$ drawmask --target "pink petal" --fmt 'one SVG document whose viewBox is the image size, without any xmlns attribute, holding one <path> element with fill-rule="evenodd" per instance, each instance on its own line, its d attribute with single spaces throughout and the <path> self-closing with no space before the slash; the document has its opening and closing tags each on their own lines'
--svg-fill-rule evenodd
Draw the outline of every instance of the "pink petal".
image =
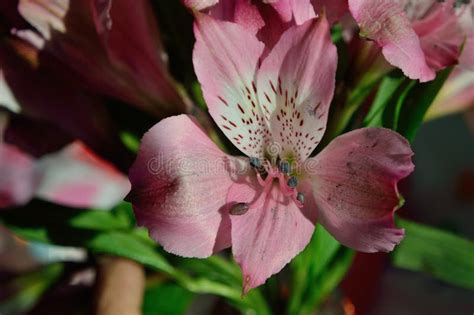
<svg viewBox="0 0 474 315">
<path fill-rule="evenodd" d="M 348 4 L 347 0 L 311 0 L 312 3 L 317 14 L 324 13 L 330 24 L 332 24 L 338 21 L 342 18 L 344 14 L 348 12 Z"/>
<path fill-rule="evenodd" d="M 363 36 L 375 41 L 382 47 L 382 52 L 389 63 L 399 68 L 411 79 L 418 79 L 422 82 L 433 80 L 435 77 L 435 73 L 428 65 L 418 37 L 413 28 L 400 3 L 390 0 L 349 0 L 349 7 L 353 16 L 359 24 Z"/>
<path fill-rule="evenodd" d="M 219 2 L 219 0 L 183 0 L 184 5 L 191 9 L 199 11 L 206 9 L 213 6 Z M 230 0 L 226 0 L 228 1 Z"/>
<path fill-rule="evenodd" d="M 193 55 L 193 60 L 196 74 L 202 87 L 203 93 L 211 115 L 221 130 L 236 147 L 249 156 L 261 156 L 268 133 L 260 107 L 257 100 L 255 78 L 259 58 L 265 46 L 250 33 L 237 24 L 217 20 L 201 13 L 197 18 L 195 26 L 196 42 Z"/>
<path fill-rule="evenodd" d="M 287 30 L 264 61 L 258 73 L 258 82 L 259 102 L 265 108 L 269 108 L 266 112 L 267 119 L 271 121 L 271 129 L 273 138 L 281 147 L 283 155 L 295 153 L 300 161 L 304 161 L 318 144 L 324 133 L 326 126 L 328 111 L 334 92 L 337 57 L 336 49 L 331 40 L 328 21 L 324 17 L 317 20 L 311 20 L 300 26 L 294 26 Z"/>
<path fill-rule="evenodd" d="M 315 207 L 311 195 L 311 188 L 307 186 L 305 209 L 298 208 L 292 200 L 284 196 L 277 185 L 269 186 L 269 191 L 262 191 L 262 187 L 249 179 L 233 185 L 229 192 L 228 205 L 243 202 L 249 203 L 254 202 L 244 215 L 231 215 L 232 233 L 232 249 L 234 257 L 241 267 L 243 274 L 243 294 L 247 293 L 251 289 L 263 284 L 271 275 L 277 273 L 309 243 L 314 229 L 314 213 Z"/>
<path fill-rule="evenodd" d="M 452 65 L 457 64 L 460 54 L 462 45 L 465 37 L 461 28 L 458 22 L 458 17 L 452 8 L 452 3 L 438 3 L 433 6 L 431 13 L 422 19 L 413 22 L 413 27 L 415 31 L 420 38 L 422 48 L 425 54 L 425 57 L 430 68 L 436 71 Z"/>
<path fill-rule="evenodd" d="M 220 250 L 230 246 L 230 222 L 227 214 L 224 210 L 227 192 L 235 179 L 235 167 L 239 165 L 240 161 L 223 153 L 204 133 L 190 116 L 180 115 L 163 120 L 147 132 L 143 138 L 138 156 L 130 171 L 129 175 L 132 185 L 132 191 L 128 198 L 131 200 L 139 225 L 147 227 L 151 236 L 169 252 L 186 257 L 207 257 Z"/>
<path fill-rule="evenodd" d="M 107 162 L 97 157 L 82 144 L 79 142 L 75 142 L 56 153 L 47 155 L 38 160 L 38 165 L 41 175 L 41 181 L 37 192 L 37 196 L 48 201 L 73 207 L 109 209 L 118 204 L 126 195 L 130 189 L 130 185 L 128 179 Z"/>
<path fill-rule="evenodd" d="M 441 89 L 429 109 L 425 117 L 425 120 L 429 120 L 460 112 L 464 112 L 471 108 L 474 108 L 474 75 L 472 71 L 462 69 L 459 67 L 455 69 Z"/>
<path fill-rule="evenodd" d="M 399 197 L 397 189 L 398 181 L 408 176 L 415 168 L 410 159 L 413 154 L 408 143 L 404 138 L 392 131 L 380 128 L 366 128 L 353 131 L 338 137 L 333 141 L 317 156 L 308 160 L 306 166 L 312 176 L 314 197 L 318 208 L 318 220 L 335 238 L 345 245 L 364 252 L 391 251 L 402 239 L 404 234 L 403 229 L 398 229 L 394 226 L 393 215 L 399 204 Z"/>
<path fill-rule="evenodd" d="M 185 108 L 185 104 L 176 89 L 175 84 L 167 70 L 166 55 L 161 44 L 157 25 L 149 2 L 145 0 L 134 1 L 122 0 L 86 0 L 82 1 L 52 0 L 21 0 L 18 9 L 22 16 L 39 31 L 40 36 L 22 31 L 16 33 L 21 37 L 37 47 L 50 53 L 60 60 L 91 88 L 100 93 L 123 100 L 139 107 L 158 116 L 182 112 Z"/>
<path fill-rule="evenodd" d="M 265 24 L 256 6 L 247 0 L 228 0 L 224 1 L 221 1 L 209 11 L 209 15 L 219 20 L 227 21 L 236 23 L 240 25 L 247 30 L 253 34 L 256 34 Z"/>
<path fill-rule="evenodd" d="M 0 101 L 4 104 L 10 104 L 9 109 L 15 112 L 21 112 L 21 118 L 36 121 L 40 124 L 51 125 L 62 131 L 62 135 L 58 134 L 57 138 L 65 138 L 69 137 L 76 138 L 82 141 L 95 151 L 120 165 L 125 169 L 124 164 L 128 169 L 127 152 L 118 138 L 114 125 L 104 103 L 97 97 L 85 92 L 84 89 L 62 72 L 63 68 L 50 56 L 43 56 L 44 65 L 38 66 L 38 52 L 29 45 L 19 40 L 11 40 L 0 44 L 0 89 L 1 94 Z M 42 146 L 43 139 L 35 145 Z M 45 135 L 40 133 L 36 137 Z M 12 123 L 16 122 L 14 118 Z"/>
<path fill-rule="evenodd" d="M 0 142 L 0 208 L 23 205 L 30 201 L 33 196 L 38 184 L 39 179 L 39 175 L 35 167 L 33 159 L 13 146 Z"/>
<path fill-rule="evenodd" d="M 299 25 L 303 23 L 312 18 L 317 17 L 311 4 L 311 0 L 264 0 L 264 2 L 271 4 L 285 22 L 290 22 L 294 16 L 296 24 Z"/>
</svg>

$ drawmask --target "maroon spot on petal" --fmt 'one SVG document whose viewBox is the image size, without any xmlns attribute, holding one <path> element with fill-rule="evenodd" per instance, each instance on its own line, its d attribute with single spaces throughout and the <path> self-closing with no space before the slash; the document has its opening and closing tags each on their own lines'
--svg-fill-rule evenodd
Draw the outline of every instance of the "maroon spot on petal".
<svg viewBox="0 0 474 315">
<path fill-rule="evenodd" d="M 246 113 L 245 112 L 241 105 L 239 104 L 237 104 L 238 107 L 242 114 Z"/>
<path fill-rule="evenodd" d="M 228 105 L 228 104 L 226 100 L 220 96 L 218 96 L 219 100 L 221 100 L 227 107 Z"/>
</svg>

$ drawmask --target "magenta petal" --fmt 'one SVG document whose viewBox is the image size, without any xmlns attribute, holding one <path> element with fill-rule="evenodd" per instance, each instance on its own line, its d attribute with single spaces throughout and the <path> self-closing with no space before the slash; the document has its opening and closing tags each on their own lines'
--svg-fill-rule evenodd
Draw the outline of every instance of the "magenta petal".
<svg viewBox="0 0 474 315">
<path fill-rule="evenodd" d="M 152 237 L 169 252 L 186 257 L 207 257 L 220 250 L 230 246 L 230 222 L 227 214 L 223 209 L 226 203 L 227 192 L 232 184 L 236 166 L 240 163 L 238 158 L 227 156 L 208 138 L 193 119 L 188 116 L 182 115 L 162 120 L 144 135 L 137 159 L 131 168 L 129 176 L 132 184 L 132 189 L 129 199 L 132 203 L 139 225 L 147 227 Z"/>
<path fill-rule="evenodd" d="M 378 45 L 382 47 L 382 52 L 388 62 L 393 65 L 399 68 L 411 79 L 418 79 L 422 82 L 433 80 L 435 77 L 435 73 L 428 65 L 418 37 L 411 24 L 400 3 L 390 0 L 349 0 L 349 7 L 352 14 L 360 26 L 361 32 L 364 36 L 377 42 Z"/>
<path fill-rule="evenodd" d="M 348 12 L 348 4 L 347 0 L 312 0 L 312 3 L 317 14 L 325 13 L 326 17 L 331 24 L 338 21 L 342 18 L 344 14 Z"/>
<path fill-rule="evenodd" d="M 151 4 L 145 0 L 130 1 L 126 0 L 83 0 L 79 1 L 59 0 L 21 0 L 18 6 L 19 13 L 39 32 L 37 33 L 28 30 L 15 33 L 41 50 L 53 55 L 74 72 L 85 83 L 96 92 L 122 100 L 158 116 L 183 112 L 186 105 L 176 88 L 176 84 L 168 72 L 166 54 L 161 44 L 157 23 L 152 12 Z"/>
<path fill-rule="evenodd" d="M 294 18 L 296 24 L 299 25 L 303 23 L 312 18 L 316 17 L 313 7 L 310 0 L 268 0 L 263 2 L 271 4 L 281 17 L 282 21 L 289 22 Z"/>
<path fill-rule="evenodd" d="M 235 183 L 230 190 L 228 200 L 229 205 L 242 202 L 254 202 L 245 215 L 231 215 L 232 231 L 232 249 L 234 257 L 241 267 L 243 274 L 243 293 L 262 284 L 272 275 L 277 273 L 309 243 L 314 229 L 314 214 L 309 213 L 309 209 L 315 210 L 310 193 L 305 194 L 309 197 L 305 202 L 305 209 L 299 209 L 292 200 L 282 195 L 278 186 L 274 185 L 265 191 L 253 181 Z"/>
<path fill-rule="evenodd" d="M 398 134 L 387 129 L 377 128 L 366 128 L 353 131 L 338 137 L 334 140 L 317 156 L 308 160 L 306 166 L 311 174 L 314 194 L 318 210 L 318 221 L 338 240 L 345 245 L 364 252 L 391 251 L 402 239 L 404 234 L 403 229 L 397 229 L 394 225 L 393 215 L 400 203 L 397 188 L 398 181 L 407 176 L 413 171 L 414 167 L 411 161 L 412 151 L 407 141 Z"/>
<path fill-rule="evenodd" d="M 34 160 L 29 156 L 20 151 L 13 146 L 0 142 L 0 208 L 22 205 L 27 203 L 33 196 L 37 187 L 39 180 L 39 174 L 35 167 Z"/>
<path fill-rule="evenodd" d="M 107 162 L 97 157 L 80 142 L 74 142 L 58 152 L 44 156 L 36 162 L 41 175 L 41 181 L 38 189 L 36 193 L 38 197 L 55 203 L 73 207 L 109 209 L 121 202 L 130 190 L 130 184 L 126 176 L 120 172 Z"/>
</svg>

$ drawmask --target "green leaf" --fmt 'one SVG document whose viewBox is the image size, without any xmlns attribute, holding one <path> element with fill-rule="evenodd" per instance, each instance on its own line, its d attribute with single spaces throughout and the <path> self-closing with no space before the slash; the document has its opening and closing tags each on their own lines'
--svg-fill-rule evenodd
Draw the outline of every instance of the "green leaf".
<svg viewBox="0 0 474 315">
<path fill-rule="evenodd" d="M 378 127 L 383 125 L 383 115 L 384 111 L 389 104 L 393 102 L 393 98 L 399 88 L 406 79 L 399 71 L 394 71 L 385 77 L 382 81 L 379 87 L 375 98 L 373 102 L 369 112 L 366 117 L 363 124 L 367 127 Z"/>
<path fill-rule="evenodd" d="M 416 271 L 420 271 L 430 275 L 436 278 L 458 286 L 470 289 L 474 289 L 474 242 L 444 231 L 431 227 L 405 220 L 398 220 L 399 225 L 405 229 L 405 238 L 396 248 L 392 256 L 394 265 L 400 268 Z"/>
<path fill-rule="evenodd" d="M 316 307 L 315 303 L 319 303 L 321 293 L 313 290 L 315 286 L 319 286 L 323 275 L 328 272 L 331 263 L 333 263 L 337 256 L 337 254 L 342 248 L 341 244 L 334 239 L 321 225 L 317 225 L 315 232 L 311 241 L 304 251 L 295 258 L 290 265 L 293 274 L 291 294 L 288 305 L 287 314 L 297 314 L 304 304 L 311 304 L 311 307 Z M 338 284 L 337 282 L 333 288 Z"/>
<path fill-rule="evenodd" d="M 308 292 L 304 299 L 298 314 L 303 315 L 309 315 L 313 314 L 317 308 L 324 300 L 340 283 L 351 266 L 354 255 L 354 251 L 345 247 L 341 247 L 339 250 L 337 255 L 331 260 L 331 264 L 326 267 L 325 271 L 319 274 L 318 276 L 309 288 Z"/>
<path fill-rule="evenodd" d="M 101 231 L 114 230 L 131 228 L 128 223 L 114 216 L 110 212 L 102 211 L 84 211 L 71 218 L 68 223 L 74 228 L 87 229 Z"/>
<path fill-rule="evenodd" d="M 50 264 L 37 271 L 22 275 L 7 283 L 2 283 L 3 293 L 8 292 L 15 292 L 12 296 L 1 302 L 0 306 L 0 314 L 23 314 L 30 310 L 37 302 L 45 292 L 60 276 L 63 270 L 63 266 L 60 264 Z"/>
<path fill-rule="evenodd" d="M 180 315 L 185 314 L 195 296 L 194 294 L 173 283 L 165 283 L 152 286 L 146 289 L 142 308 L 143 315 L 155 315 L 159 314 L 174 315 Z"/>
<path fill-rule="evenodd" d="M 420 83 L 418 84 L 410 90 L 402 107 L 399 114 L 399 122 L 396 130 L 410 141 L 413 141 L 417 131 L 422 123 L 425 115 L 429 108 L 452 71 L 453 67 L 451 67 L 438 72 L 435 80 L 425 83 Z"/>
<path fill-rule="evenodd" d="M 152 247 L 144 243 L 138 238 L 132 234 L 124 232 L 113 231 L 113 232 L 99 234 L 92 239 L 87 245 L 87 246 L 93 253 L 114 255 L 128 258 L 139 262 L 146 266 L 162 271 L 168 274 L 174 274 L 174 268 L 167 262 L 165 258 L 161 255 Z"/>
<path fill-rule="evenodd" d="M 411 141 L 413 140 L 418 129 L 422 123 L 425 115 L 453 68 L 449 68 L 439 72 L 435 80 L 426 83 L 422 83 L 406 78 L 398 70 L 394 71 L 388 76 L 384 78 L 379 88 L 371 108 L 364 121 L 364 125 L 368 127 L 385 127 L 397 131 Z"/>
</svg>

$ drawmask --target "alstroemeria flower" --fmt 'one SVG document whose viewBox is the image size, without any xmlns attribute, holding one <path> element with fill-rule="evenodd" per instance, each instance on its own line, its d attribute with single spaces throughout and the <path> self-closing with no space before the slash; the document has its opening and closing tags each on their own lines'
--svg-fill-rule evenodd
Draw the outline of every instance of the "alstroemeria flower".
<svg viewBox="0 0 474 315">
<path fill-rule="evenodd" d="M 35 197 L 55 203 L 72 207 L 109 209 L 118 204 L 130 190 L 130 184 L 126 176 L 109 163 L 97 156 L 80 141 L 75 141 L 56 152 L 36 158 L 12 144 L 3 142 L 4 133 L 9 117 L 0 111 L 0 209 L 4 208 L 24 205 Z"/>
<path fill-rule="evenodd" d="M 206 135 L 193 119 L 184 115 L 168 118 L 155 125 L 143 138 L 138 157 L 130 171 L 132 190 L 130 196 L 138 224 L 148 228 L 151 236 L 169 252 L 186 257 L 205 257 L 230 246 L 236 260 L 242 268 L 244 292 L 265 282 L 268 277 L 279 271 L 309 243 L 317 219 L 343 244 L 365 252 L 390 251 L 403 238 L 403 230 L 394 227 L 393 213 L 399 205 L 396 183 L 412 172 L 411 150 L 406 140 L 388 129 L 361 129 L 340 136 L 315 157 L 310 157 L 325 132 L 329 107 L 334 91 L 337 60 L 336 49 L 330 38 L 328 22 L 323 18 L 310 20 L 299 26 L 290 27 L 264 59 L 260 60 L 265 47 L 253 34 L 237 24 L 217 20 L 205 15 L 198 15 L 195 27 L 196 42 L 193 59 L 196 73 L 201 85 L 211 116 L 226 136 L 247 158 L 226 155 Z"/>
<path fill-rule="evenodd" d="M 19 0 L 18 10 L 22 17 L 36 29 L 12 29 L 13 33 L 22 38 L 42 51 L 52 55 L 75 74 L 94 91 L 129 103 L 159 117 L 185 112 L 187 106 L 167 68 L 167 55 L 161 43 L 157 22 L 153 15 L 149 1 L 143 0 L 132 1 L 126 0 L 86 0 L 82 1 L 64 0 Z"/>
<path fill-rule="evenodd" d="M 457 63 L 461 51 L 461 47 L 466 35 L 460 24 L 460 17 L 468 7 L 455 0 L 446 1 L 426 0 L 421 1 L 399 0 L 395 1 L 389 0 L 349 0 L 349 9 L 359 25 L 363 36 L 373 40 L 382 48 L 382 53 L 389 63 L 403 70 L 406 75 L 413 79 L 418 79 L 422 82 L 434 79 L 436 71 Z"/>
</svg>

